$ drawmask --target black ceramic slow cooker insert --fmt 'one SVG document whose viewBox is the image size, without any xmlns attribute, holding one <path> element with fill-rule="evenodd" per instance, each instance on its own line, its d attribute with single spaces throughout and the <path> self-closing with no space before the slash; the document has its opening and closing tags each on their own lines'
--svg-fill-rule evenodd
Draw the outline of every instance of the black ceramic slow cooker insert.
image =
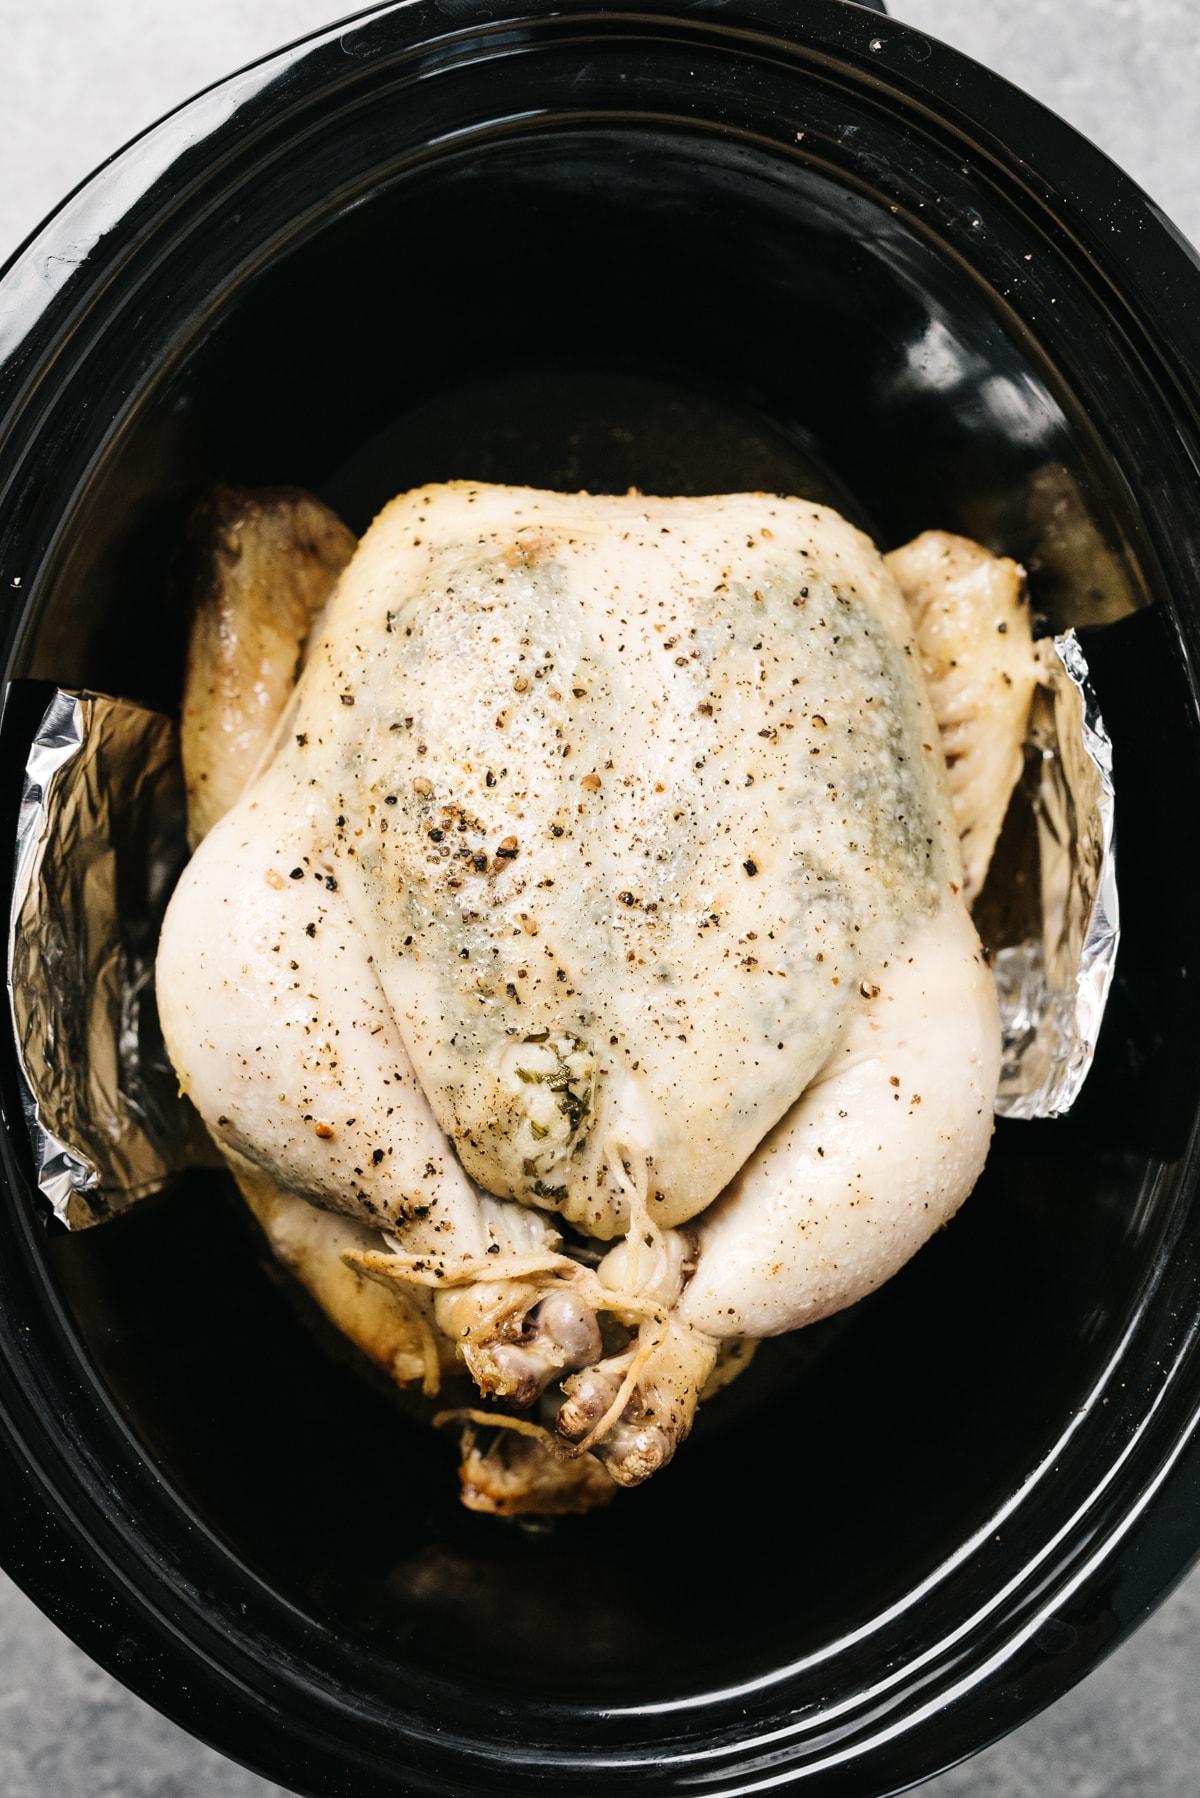
<svg viewBox="0 0 1200 1798">
<path fill-rule="evenodd" d="M 311 486 L 361 531 L 386 497 L 416 482 L 465 477 L 559 487 L 692 493 L 763 487 L 830 497 L 888 547 L 931 525 L 963 531 L 1026 563 L 1045 619 L 1079 624 L 1115 749 L 1124 941 L 1094 1073 L 1067 1119 L 1000 1124 L 984 1178 L 957 1220 L 874 1298 L 778 1347 L 769 1380 L 723 1411 L 717 1402 L 672 1468 L 604 1513 L 533 1532 L 460 1510 L 452 1445 L 419 1428 L 316 1327 L 220 1175 L 194 1175 L 103 1228 L 67 1236 L 34 1195 L 9 1045 L 0 1060 L 5 1195 L 0 1210 L 0 1490 L 5 1564 L 50 1615 L 125 1682 L 219 1748 L 304 1793 L 716 1797 L 791 1789 L 880 1798 L 969 1754 L 1063 1691 L 1136 1624 L 1200 1550 L 1200 1277 L 1194 1136 L 1200 1081 L 1191 999 L 1195 952 L 1179 798 L 1197 783 L 1200 278 L 1193 256 L 1131 183 L 1058 120 L 984 70 L 874 11 L 837 0 L 666 0 L 647 6 L 421 0 L 371 10 L 220 84 L 139 140 L 67 201 L 0 279 L 0 561 L 6 686 L 1 762 L 10 825 L 39 682 L 88 686 L 170 709 L 179 703 L 185 622 L 171 599 L 171 564 L 189 508 L 213 480 Z"/>
</svg>

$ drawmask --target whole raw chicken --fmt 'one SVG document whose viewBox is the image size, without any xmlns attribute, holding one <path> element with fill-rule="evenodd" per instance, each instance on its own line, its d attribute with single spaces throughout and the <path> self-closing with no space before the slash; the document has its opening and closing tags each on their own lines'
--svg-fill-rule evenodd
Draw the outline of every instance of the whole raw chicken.
<svg viewBox="0 0 1200 1798">
<path fill-rule="evenodd" d="M 174 1065 L 279 1253 L 344 1331 L 402 1384 L 468 1372 L 490 1406 L 463 1405 L 465 1500 L 493 1511 L 585 1509 L 669 1461 L 704 1395 L 740 1370 L 753 1342 L 827 1316 L 882 1283 L 958 1208 L 988 1152 L 1000 1055 L 995 991 L 965 901 L 979 889 L 1016 775 L 1037 671 L 1020 570 L 959 539 L 930 532 L 886 563 L 865 537 L 828 508 L 754 493 L 696 500 L 572 495 L 460 483 L 414 490 L 389 504 L 359 545 L 314 501 L 292 493 L 217 496 L 185 698 L 184 739 L 196 837 L 211 820 L 213 793 L 242 794 L 206 835 L 172 899 L 158 957 L 159 1008 Z M 255 555 L 269 526 L 277 574 L 265 580 Z M 476 1431 L 496 1423 L 508 1433 L 481 1451 Z"/>
</svg>

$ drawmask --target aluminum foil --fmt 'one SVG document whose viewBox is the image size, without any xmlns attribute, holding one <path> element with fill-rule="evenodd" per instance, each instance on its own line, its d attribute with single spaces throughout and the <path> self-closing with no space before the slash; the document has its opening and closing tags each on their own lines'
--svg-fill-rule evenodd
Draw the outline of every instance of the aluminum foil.
<svg viewBox="0 0 1200 1798">
<path fill-rule="evenodd" d="M 184 794 L 176 726 L 163 715 L 97 694 L 59 692 L 50 703 L 29 752 L 19 827 L 8 963 L 8 986 L 25 1085 L 25 1106 L 40 1187 L 62 1221 L 74 1229 L 105 1219 L 161 1186 L 183 1167 L 220 1163 L 195 1111 L 180 1093 L 161 1038 L 152 982 L 162 913 L 187 856 Z M 1015 796 L 975 916 L 992 951 L 1003 1025 L 1003 1063 L 996 1112 L 1022 1118 L 1058 1115 L 1072 1104 L 1091 1064 L 1118 943 L 1110 744 L 1087 683 L 1085 661 L 1073 631 L 1040 646 L 1045 679 L 1034 700 L 1023 781 Z"/>
<path fill-rule="evenodd" d="M 1002 1019 L 1003 1053 L 996 1113 L 1017 1118 L 1052 1117 L 1067 1111 L 1076 1098 L 1090 1068 L 1114 970 L 1119 935 L 1111 745 L 1087 678 L 1086 662 L 1073 630 L 1039 645 L 1044 678 L 1034 700 L 1027 743 L 1025 775 L 1016 794 L 976 916 L 985 942 L 991 945 Z"/>
<path fill-rule="evenodd" d="M 154 961 L 163 911 L 186 858 L 185 805 L 176 726 L 165 716 L 97 694 L 58 692 L 48 706 L 28 755 L 18 830 L 7 978 L 39 1186 L 61 1220 L 73 1229 L 101 1221 L 162 1186 L 173 1172 L 216 1158 L 197 1115 L 180 1093 L 162 1042 L 154 996 Z"/>
</svg>

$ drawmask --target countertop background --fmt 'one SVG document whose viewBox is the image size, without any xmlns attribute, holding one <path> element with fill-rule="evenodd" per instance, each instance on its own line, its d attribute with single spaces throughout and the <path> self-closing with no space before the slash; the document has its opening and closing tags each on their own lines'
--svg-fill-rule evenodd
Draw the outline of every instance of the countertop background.
<svg viewBox="0 0 1200 1798">
<path fill-rule="evenodd" d="M 337 0 L 38 0 L 0 0 L 0 263 L 69 189 L 143 126 L 221 75 L 341 15 Z M 1195 0 L 892 0 L 891 13 L 990 65 L 1058 111 L 1131 173 L 1194 242 L 1200 243 L 1200 7 Z M 1050 1710 L 980 1756 L 922 1788 L 931 1798 L 1186 1798 L 1200 1790 L 1200 1575 L 1197 1570 L 1116 1655 Z M 0 1574 L 0 1791 L 4 1798 L 287 1798 L 283 1791 L 195 1742 L 95 1667 Z"/>
</svg>

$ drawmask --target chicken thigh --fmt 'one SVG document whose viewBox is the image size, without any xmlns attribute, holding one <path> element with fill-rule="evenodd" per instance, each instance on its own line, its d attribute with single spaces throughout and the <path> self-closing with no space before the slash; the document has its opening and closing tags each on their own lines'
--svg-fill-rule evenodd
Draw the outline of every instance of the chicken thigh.
<svg viewBox="0 0 1200 1798">
<path fill-rule="evenodd" d="M 431 1378 L 456 1352 L 484 1394 L 539 1413 L 560 1454 L 599 1455 L 615 1482 L 634 1485 L 674 1453 L 703 1391 L 746 1341 L 791 1329 L 851 1302 L 891 1275 L 970 1192 L 986 1156 L 1000 1054 L 995 994 L 971 923 L 939 736 L 900 588 L 870 542 L 827 508 L 755 494 L 689 501 L 551 494 L 463 484 L 417 490 L 386 508 L 343 575 L 257 777 L 193 858 L 164 924 L 158 979 L 164 1030 L 180 1078 L 229 1157 L 286 1196 L 342 1214 L 361 1235 L 325 1245 L 327 1258 L 415 1305 L 422 1333 L 392 1357 L 395 1376 Z M 355 1304 L 348 1284 L 326 1306 L 346 1328 Z"/>
</svg>

